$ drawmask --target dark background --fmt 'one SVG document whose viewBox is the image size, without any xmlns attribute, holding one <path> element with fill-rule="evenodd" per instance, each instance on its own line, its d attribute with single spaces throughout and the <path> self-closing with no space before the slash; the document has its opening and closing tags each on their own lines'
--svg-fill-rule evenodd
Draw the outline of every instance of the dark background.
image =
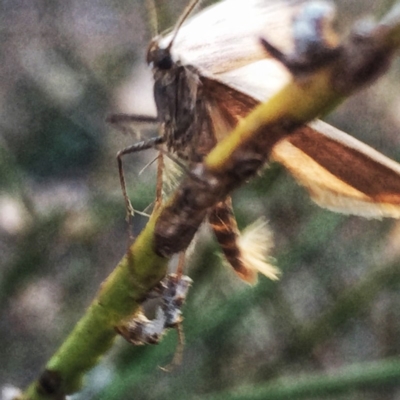
<svg viewBox="0 0 400 400">
<path fill-rule="evenodd" d="M 97 292 L 99 286 L 123 255 L 127 244 L 124 203 L 120 191 L 115 156 L 117 151 L 138 139 L 109 128 L 104 120 L 109 112 L 149 112 L 153 110 L 150 72 L 143 62 L 151 33 L 143 1 L 127 0 L 36 0 L 2 0 L 0 7 L 0 385 L 11 384 L 23 388 L 32 380 L 71 330 Z M 283 272 L 281 280 L 273 283 L 261 276 L 257 287 L 250 287 L 239 281 L 229 269 L 222 266 L 211 233 L 204 231 L 187 271 L 194 281 L 184 313 L 186 341 L 183 363 L 169 374 L 156 368 L 169 363 L 176 348 L 176 333 L 171 331 L 159 346 L 134 348 L 121 340 L 89 376 L 81 398 L 111 399 L 132 398 L 139 399 L 202 398 L 207 394 L 246 386 L 249 391 L 277 377 L 288 377 L 289 384 L 295 384 L 300 376 L 318 380 L 318 374 L 339 372 L 351 364 L 359 372 L 370 362 L 379 367 L 400 354 L 400 224 L 390 220 L 377 221 L 335 214 L 317 207 L 291 177 L 277 166 L 271 166 L 265 173 L 234 194 L 234 205 L 241 228 L 264 214 L 269 221 L 275 237 L 273 255 Z M 328 121 L 395 159 L 400 160 L 400 131 L 399 62 L 395 61 L 389 73 L 372 87 L 353 97 L 328 117 Z M 151 167 L 138 177 L 137 172 L 156 155 L 150 152 L 126 159 L 130 196 L 136 208 L 142 210 L 154 200 L 155 171 Z M 392 385 L 349 386 L 341 393 L 308 394 L 305 398 L 364 399 L 400 399 L 400 386 Z M 358 18 L 367 15 L 379 15 L 386 5 L 377 1 L 344 1 L 340 5 L 340 27 L 343 32 Z M 162 27 L 173 25 L 187 1 L 183 1 L 158 2 Z M 139 217 L 134 220 L 137 232 L 145 223 L 147 218 Z"/>
</svg>

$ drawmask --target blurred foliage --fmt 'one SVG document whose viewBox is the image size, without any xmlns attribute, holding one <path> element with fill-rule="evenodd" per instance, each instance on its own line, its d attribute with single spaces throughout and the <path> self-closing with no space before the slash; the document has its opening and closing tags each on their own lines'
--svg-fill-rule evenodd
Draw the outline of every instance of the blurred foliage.
<svg viewBox="0 0 400 400">
<path fill-rule="evenodd" d="M 20 1 L 0 3 L 0 77 L 1 134 L 0 139 L 0 361 L 0 385 L 8 383 L 23 387 L 33 379 L 82 314 L 101 283 L 124 253 L 127 243 L 124 205 L 121 197 L 115 158 L 116 151 L 138 139 L 111 130 L 104 122 L 107 113 L 152 110 L 150 71 L 143 72 L 144 55 L 150 36 L 144 4 L 140 0 Z M 400 386 L 393 383 L 386 360 L 400 355 L 400 224 L 391 220 L 377 221 L 334 214 L 312 204 L 307 195 L 279 166 L 271 165 L 264 174 L 233 195 L 235 208 L 241 227 L 262 215 L 267 216 L 275 235 L 274 256 L 283 273 L 281 281 L 273 283 L 261 277 L 257 287 L 249 287 L 238 281 L 232 272 L 222 265 L 209 231 L 203 229 L 188 271 L 194 282 L 184 313 L 185 346 L 183 363 L 168 375 L 157 368 L 171 361 L 177 342 L 176 333 L 170 332 L 159 346 L 133 348 L 121 340 L 107 357 L 88 377 L 86 388 L 78 397 L 102 399 L 201 398 L 245 387 L 245 399 L 275 378 L 286 378 L 280 387 L 285 387 L 293 398 L 300 398 L 301 389 L 289 391 L 299 375 L 320 381 L 319 389 L 312 392 L 312 380 L 301 398 L 350 399 L 397 399 L 400 395 Z M 400 161 L 399 70 L 397 61 L 394 68 L 376 85 L 351 99 L 328 118 L 329 122 Z M 149 152 L 127 159 L 127 168 L 131 198 L 136 208 L 145 209 L 154 199 L 154 165 L 138 176 L 138 171 L 155 156 Z M 332 392 L 322 375 L 343 370 L 355 362 L 361 372 L 374 361 L 370 380 Z M 342 1 L 339 5 L 341 30 L 361 15 L 371 13 L 379 14 L 385 1 Z M 172 25 L 187 1 L 158 2 L 162 28 Z M 143 216 L 135 219 L 136 233 L 147 222 Z"/>
</svg>

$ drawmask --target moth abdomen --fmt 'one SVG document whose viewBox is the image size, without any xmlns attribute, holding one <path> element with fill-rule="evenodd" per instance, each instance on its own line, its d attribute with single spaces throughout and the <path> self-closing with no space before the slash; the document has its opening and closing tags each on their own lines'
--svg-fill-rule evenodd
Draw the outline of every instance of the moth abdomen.
<svg viewBox="0 0 400 400">
<path fill-rule="evenodd" d="M 216 206 L 211 212 L 209 216 L 209 222 L 226 260 L 233 268 L 240 278 L 248 282 L 254 282 L 256 278 L 254 271 L 247 268 L 243 263 L 240 257 L 241 253 L 238 243 L 240 234 L 237 225 L 236 220 L 232 211 L 230 198 L 217 204 Z"/>
<path fill-rule="evenodd" d="M 270 263 L 269 251 L 272 246 L 272 235 L 265 221 L 261 220 L 257 221 L 248 227 L 241 234 L 238 228 L 231 204 L 230 197 L 217 204 L 209 214 L 209 221 L 226 260 L 233 268 L 238 276 L 243 280 L 251 284 L 256 283 L 259 272 L 271 279 L 277 279 L 279 274 L 279 270 Z"/>
</svg>

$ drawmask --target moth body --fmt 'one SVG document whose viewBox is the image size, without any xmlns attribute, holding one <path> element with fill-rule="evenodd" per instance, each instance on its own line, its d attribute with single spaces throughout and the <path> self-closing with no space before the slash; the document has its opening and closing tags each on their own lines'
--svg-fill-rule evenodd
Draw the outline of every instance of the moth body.
<svg viewBox="0 0 400 400">
<path fill-rule="evenodd" d="M 238 121 L 236 115 L 233 120 L 227 116 L 222 116 L 220 111 L 214 107 L 215 100 L 210 97 L 210 92 L 220 89 L 220 84 L 206 76 L 207 72 L 190 64 L 184 64 L 178 58 L 179 48 L 173 56 L 175 36 L 167 38 L 156 38 L 150 44 L 147 56 L 147 61 L 153 69 L 154 83 L 154 95 L 157 111 L 157 117 L 161 126 L 161 135 L 168 151 L 176 155 L 187 163 L 189 168 L 201 162 L 217 143 L 218 139 L 226 135 L 235 125 Z M 231 200 L 228 198 L 209 211 L 209 221 L 227 261 L 242 279 L 249 282 L 255 282 L 257 274 L 253 261 L 257 258 L 258 265 L 263 263 L 270 246 L 263 248 L 254 243 L 259 255 L 254 258 L 245 256 L 249 247 L 245 248 L 241 243 L 246 242 L 240 235 L 232 209 Z M 267 237 L 271 237 L 265 224 L 261 227 Z M 276 277 L 276 272 L 274 268 L 269 276 Z M 234 97 L 235 89 L 231 89 L 230 97 Z M 269 262 L 266 266 L 263 270 L 268 270 Z M 176 37 L 180 36 L 179 30 Z M 235 95 L 240 98 L 240 93 Z"/>
<path fill-rule="evenodd" d="M 292 22 L 305 2 L 301 0 L 225 0 L 209 7 L 186 21 L 179 30 L 153 40 L 150 45 L 147 60 L 154 70 L 154 93 L 161 136 L 167 150 L 188 163 L 189 167 L 201 162 L 217 142 L 227 137 L 233 128 L 261 102 L 270 99 L 293 78 L 288 69 L 261 46 L 259 38 L 265 38 L 281 55 L 294 54 L 303 48 L 302 34 L 292 32 Z M 307 189 L 312 199 L 319 205 L 335 211 L 374 218 L 389 217 L 400 218 L 400 165 L 358 140 L 318 120 L 287 135 L 283 130 L 278 135 L 272 131 L 263 141 L 263 159 L 279 162 Z M 264 251 L 255 256 L 261 247 L 257 241 L 262 235 L 252 235 L 254 246 L 250 246 L 250 241 L 241 241 L 231 207 L 229 197 L 207 211 L 210 222 L 226 258 L 241 278 L 254 283 L 258 270 L 270 277 L 276 276 L 276 269 L 270 269 L 267 253 L 271 244 L 264 245 Z M 176 214 L 171 213 L 172 226 L 157 224 L 158 241 L 177 242 L 169 232 L 193 232 L 195 224 Z M 336 44 L 329 35 L 319 39 L 329 47 Z M 306 34 L 304 54 L 307 58 L 310 39 Z M 311 38 L 320 31 L 314 28 L 311 32 Z M 264 236 L 271 236 L 264 224 Z M 253 148 L 259 149 L 259 143 L 252 143 Z M 318 59 L 318 52 L 314 54 L 314 45 L 311 54 Z M 202 221 L 204 214 L 195 217 Z M 258 261 L 266 258 L 263 265 Z"/>
</svg>

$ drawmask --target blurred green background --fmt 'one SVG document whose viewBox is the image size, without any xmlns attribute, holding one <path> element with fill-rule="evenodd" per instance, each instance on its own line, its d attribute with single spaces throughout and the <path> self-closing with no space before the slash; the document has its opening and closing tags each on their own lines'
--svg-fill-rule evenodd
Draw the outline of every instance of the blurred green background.
<svg viewBox="0 0 400 400">
<path fill-rule="evenodd" d="M 113 130 L 104 121 L 110 112 L 153 112 L 151 74 L 143 62 L 151 34 L 143 0 L 2 0 L 0 6 L 0 386 L 10 384 L 23 388 L 35 377 L 83 313 L 101 284 L 122 256 L 128 243 L 123 199 L 120 192 L 115 153 L 138 139 Z M 265 173 L 234 194 L 234 206 L 241 228 L 261 216 L 266 216 L 275 234 L 274 258 L 283 272 L 281 280 L 273 283 L 262 277 L 255 288 L 242 284 L 230 270 L 221 265 L 216 245 L 209 231 L 203 232 L 187 272 L 195 281 L 184 310 L 186 343 L 182 365 L 167 373 L 157 369 L 172 360 L 177 341 L 176 333 L 171 331 L 157 347 L 134 347 L 121 340 L 88 377 L 84 391 L 76 397 L 88 399 L 173 399 L 232 398 L 230 392 L 241 398 L 400 399 L 397 358 L 400 353 L 400 223 L 389 220 L 377 221 L 335 214 L 314 206 L 303 189 L 278 166 L 270 166 Z M 400 162 L 400 130 L 399 61 L 395 62 L 388 74 L 372 87 L 354 96 L 326 120 Z M 138 177 L 138 173 L 156 154 L 151 152 L 126 158 L 130 198 L 137 209 L 142 210 L 154 200 L 155 170 L 151 167 Z M 379 14 L 386 5 L 384 1 L 338 1 L 342 32 L 360 16 Z M 187 1 L 158 1 L 158 10 L 163 28 L 173 25 Z M 144 217 L 134 219 L 136 234 L 147 221 Z M 286 379 L 267 387 L 278 378 Z"/>
</svg>

